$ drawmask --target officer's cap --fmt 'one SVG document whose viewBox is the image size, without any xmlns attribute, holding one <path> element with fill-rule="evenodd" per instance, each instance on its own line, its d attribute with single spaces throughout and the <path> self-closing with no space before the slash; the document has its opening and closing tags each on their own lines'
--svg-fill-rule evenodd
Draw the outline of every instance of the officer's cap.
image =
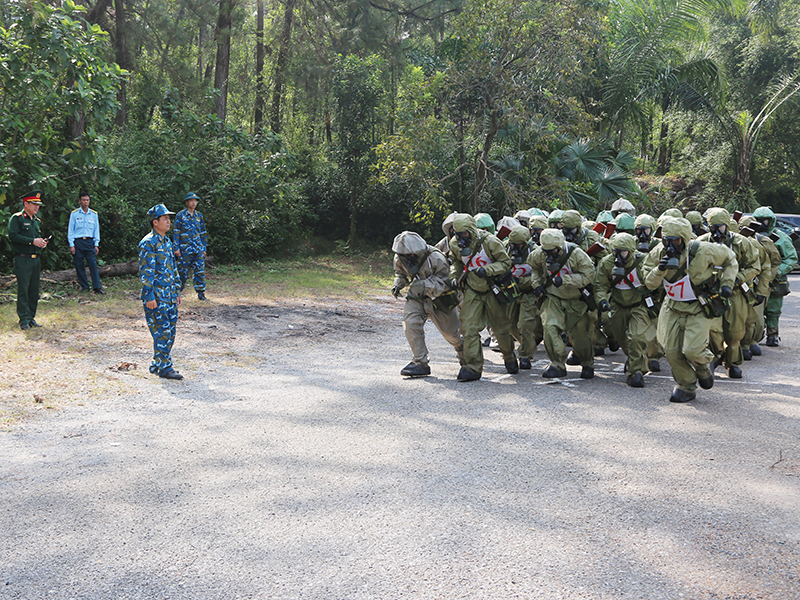
<svg viewBox="0 0 800 600">
<path fill-rule="evenodd" d="M 41 197 L 43 193 L 39 190 L 35 190 L 23 196 L 23 201 L 33 203 L 39 205 L 43 204 L 42 203 Z"/>
</svg>

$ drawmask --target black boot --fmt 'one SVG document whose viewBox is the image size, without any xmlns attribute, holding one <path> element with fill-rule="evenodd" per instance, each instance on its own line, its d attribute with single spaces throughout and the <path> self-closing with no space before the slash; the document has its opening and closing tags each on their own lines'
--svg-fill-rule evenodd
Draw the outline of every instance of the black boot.
<svg viewBox="0 0 800 600">
<path fill-rule="evenodd" d="M 750 349 L 748 348 L 742 348 L 742 350 L 743 360 L 747 361 L 751 361 L 752 359 L 752 354 Z"/>
<path fill-rule="evenodd" d="M 660 372 L 661 370 L 660 363 L 658 359 L 650 359 L 648 362 L 648 368 L 650 372 Z"/>
<path fill-rule="evenodd" d="M 577 358 L 574 352 L 574 351 L 571 350 L 568 355 L 565 361 L 566 364 L 571 366 L 575 366 L 580 365 L 580 361 Z"/>
<path fill-rule="evenodd" d="M 687 392 L 677 387 L 675 387 L 672 394 L 670 398 L 670 402 L 679 403 L 683 403 L 688 402 L 694 400 L 696 396 L 695 392 Z"/>
<path fill-rule="evenodd" d="M 566 377 L 567 373 L 566 369 L 559 368 L 554 365 L 550 365 L 543 373 L 542 376 L 546 378 L 551 378 Z"/>
<path fill-rule="evenodd" d="M 530 370 L 532 367 L 530 358 L 527 358 L 523 357 L 519 359 L 519 368 L 525 370 Z"/>
<path fill-rule="evenodd" d="M 762 351 L 759 345 L 757 344 L 752 344 L 750 347 L 750 351 L 753 357 L 754 356 L 762 356 Z"/>
<path fill-rule="evenodd" d="M 431 374 L 431 370 L 428 364 L 417 363 L 412 361 L 405 367 L 400 372 L 402 376 L 411 377 L 423 377 Z"/>
<path fill-rule="evenodd" d="M 594 370 L 593 366 L 583 366 L 581 371 L 580 378 L 585 379 L 592 379 L 594 376 Z"/>
<path fill-rule="evenodd" d="M 705 378 L 698 379 L 698 383 L 702 389 L 711 389 L 714 384 L 714 376 L 713 372 Z"/>
<path fill-rule="evenodd" d="M 742 369 L 737 366 L 730 366 L 728 369 L 728 377 L 732 379 L 742 379 Z"/>
<path fill-rule="evenodd" d="M 779 344 L 779 338 L 777 334 L 767 335 L 767 341 L 766 339 L 765 345 L 769 347 L 777 347 Z"/>
<path fill-rule="evenodd" d="M 519 371 L 519 364 L 516 358 L 509 361 L 505 361 L 505 368 L 509 374 L 517 374 Z"/>
<path fill-rule="evenodd" d="M 634 375 L 628 375 L 627 379 L 627 383 L 630 387 L 637 388 L 644 388 L 644 378 L 642 373 L 637 371 Z"/>
<path fill-rule="evenodd" d="M 619 344 L 615 341 L 609 340 L 608 343 L 608 348 L 611 353 L 616 352 L 620 348 Z"/>
<path fill-rule="evenodd" d="M 462 367 L 456 379 L 459 381 L 465 382 L 478 380 L 482 377 L 480 373 L 476 373 L 472 371 L 466 367 Z"/>
</svg>

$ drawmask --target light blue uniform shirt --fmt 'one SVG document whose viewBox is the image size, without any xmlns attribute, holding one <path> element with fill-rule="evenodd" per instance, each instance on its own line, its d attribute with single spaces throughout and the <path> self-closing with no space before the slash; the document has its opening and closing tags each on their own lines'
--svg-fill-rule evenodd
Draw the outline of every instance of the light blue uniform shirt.
<svg viewBox="0 0 800 600">
<path fill-rule="evenodd" d="M 89 207 L 87 214 L 79 207 L 73 211 L 70 215 L 68 230 L 68 243 L 70 247 L 74 247 L 74 242 L 76 238 L 93 237 L 95 247 L 99 247 L 100 239 L 99 221 L 97 213 Z"/>
</svg>

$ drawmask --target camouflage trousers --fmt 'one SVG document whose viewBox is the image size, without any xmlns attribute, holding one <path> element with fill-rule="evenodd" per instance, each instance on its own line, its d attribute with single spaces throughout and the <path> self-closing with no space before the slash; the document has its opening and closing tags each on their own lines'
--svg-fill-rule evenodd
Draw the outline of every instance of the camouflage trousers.
<svg viewBox="0 0 800 600">
<path fill-rule="evenodd" d="M 150 368 L 151 372 L 159 373 L 172 368 L 171 351 L 175 338 L 178 315 L 177 304 L 159 303 L 155 309 L 144 308 L 146 321 L 154 342 L 154 353 Z"/>
<path fill-rule="evenodd" d="M 178 259 L 178 268 L 182 291 L 188 279 L 189 271 L 193 270 L 193 285 L 196 292 L 205 292 L 205 258 L 202 253 L 196 254 L 182 254 Z"/>
</svg>

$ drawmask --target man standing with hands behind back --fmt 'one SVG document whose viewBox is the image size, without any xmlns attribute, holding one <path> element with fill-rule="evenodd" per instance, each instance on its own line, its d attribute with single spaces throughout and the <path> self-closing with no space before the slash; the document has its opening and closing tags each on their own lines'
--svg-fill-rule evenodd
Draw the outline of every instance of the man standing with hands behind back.
<svg viewBox="0 0 800 600">
<path fill-rule="evenodd" d="M 23 197 L 23 211 L 13 214 L 9 221 L 7 231 L 14 256 L 14 273 L 16 277 L 18 288 L 16 305 L 20 328 L 25 331 L 31 327 L 42 327 L 35 320 L 39 296 L 40 274 L 40 263 L 39 254 L 47 245 L 50 238 L 45 239 L 41 237 L 40 229 L 41 221 L 37 216 L 41 202 L 41 192 L 37 190 Z"/>
<path fill-rule="evenodd" d="M 99 251 L 100 236 L 98 215 L 95 211 L 89 208 L 90 196 L 87 191 L 80 191 L 79 196 L 80 207 L 71 212 L 68 228 L 68 240 L 70 252 L 74 258 L 78 281 L 83 291 L 89 291 L 89 284 L 86 277 L 85 267 L 88 265 L 92 281 L 92 288 L 96 294 L 104 294 L 100 281 L 96 257 Z"/>
<path fill-rule="evenodd" d="M 171 226 L 170 215 L 176 214 L 167 210 L 164 204 L 158 204 L 150 209 L 146 215 L 153 229 L 139 243 L 139 267 L 142 286 L 141 298 L 143 302 L 146 321 L 154 342 L 154 355 L 149 371 L 165 379 L 182 380 L 183 376 L 174 370 L 171 355 L 171 350 L 174 343 L 178 313 L 177 307 L 181 302 L 179 277 L 172 245 L 167 233 Z"/>
</svg>

